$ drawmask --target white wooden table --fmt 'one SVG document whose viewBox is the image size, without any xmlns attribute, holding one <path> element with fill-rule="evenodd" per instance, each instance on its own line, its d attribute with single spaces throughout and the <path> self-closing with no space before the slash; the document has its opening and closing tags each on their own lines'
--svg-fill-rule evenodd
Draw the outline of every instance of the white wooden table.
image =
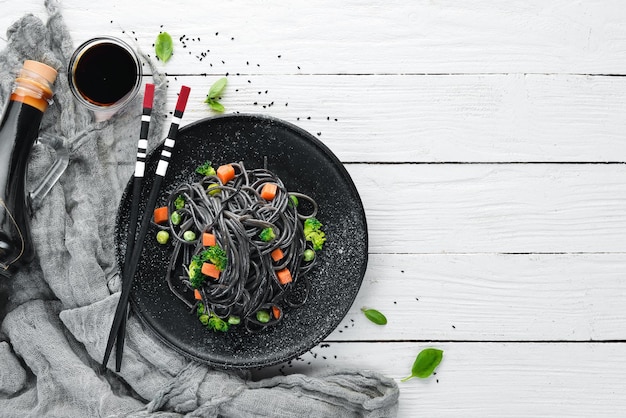
<svg viewBox="0 0 626 418">
<path fill-rule="evenodd" d="M 423 347 L 443 348 L 445 358 L 432 378 L 401 383 L 400 416 L 576 416 L 626 416 L 626 14 L 626 3 L 619 1 L 532 0 L 493 2 L 476 0 L 460 1 L 252 0 L 212 2 L 176 1 L 100 1 L 64 0 L 64 16 L 76 44 L 101 33 L 120 37 L 150 55 L 158 31 L 168 31 L 175 40 L 175 57 L 160 68 L 169 75 L 169 100 L 173 104 L 181 83 L 192 87 L 192 95 L 182 125 L 212 114 L 202 102 L 212 82 L 228 73 L 229 85 L 222 101 L 228 112 L 259 112 L 288 120 L 318 136 L 344 162 L 361 195 L 369 223 L 370 263 L 358 298 L 340 327 L 304 357 L 262 373 L 315 373 L 331 366 L 374 369 L 398 380 L 408 374 L 415 356 Z M 28 11 L 45 19 L 43 0 L 2 1 L 1 31 Z M 362 306 L 374 307 L 388 316 L 389 324 L 381 328 L 367 321 L 359 311 Z"/>
</svg>

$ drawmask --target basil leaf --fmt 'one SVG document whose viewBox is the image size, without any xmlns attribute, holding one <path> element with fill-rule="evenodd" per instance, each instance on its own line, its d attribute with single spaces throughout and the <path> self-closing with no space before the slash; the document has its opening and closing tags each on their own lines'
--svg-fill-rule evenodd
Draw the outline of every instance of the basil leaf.
<svg viewBox="0 0 626 418">
<path fill-rule="evenodd" d="M 217 101 L 213 100 L 212 100 L 208 102 L 210 108 L 215 111 L 218 112 L 224 112 L 225 109 L 223 105 Z"/>
<path fill-rule="evenodd" d="M 226 86 L 227 82 L 227 77 L 223 77 L 214 82 L 210 89 L 207 95 L 208 99 L 217 99 L 220 95 Z"/>
<path fill-rule="evenodd" d="M 166 32 L 161 32 L 157 37 L 155 43 L 155 52 L 158 58 L 165 63 L 170 59 L 173 53 L 173 42 L 171 36 Z"/>
<path fill-rule="evenodd" d="M 413 365 L 411 375 L 400 380 L 404 382 L 414 377 L 423 378 L 429 377 L 440 363 L 443 357 L 443 351 L 435 348 L 426 348 L 419 353 Z"/>
<path fill-rule="evenodd" d="M 361 309 L 365 316 L 372 322 L 378 325 L 383 325 L 387 324 L 387 318 L 380 312 L 374 309 L 371 309 L 363 308 Z"/>
</svg>

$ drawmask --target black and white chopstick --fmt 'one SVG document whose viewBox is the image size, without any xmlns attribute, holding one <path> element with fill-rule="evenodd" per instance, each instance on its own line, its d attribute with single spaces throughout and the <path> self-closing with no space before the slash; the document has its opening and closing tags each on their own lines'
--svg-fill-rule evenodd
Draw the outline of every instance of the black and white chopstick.
<svg viewBox="0 0 626 418">
<path fill-rule="evenodd" d="M 156 170 L 154 179 L 146 205 L 142 219 L 138 235 L 132 250 L 132 254 L 128 263 L 128 270 L 123 272 L 122 283 L 122 290 L 113 321 L 103 359 L 102 366 L 106 368 L 114 343 L 118 335 L 119 330 L 123 320 L 126 315 L 130 293 L 143 248 L 143 244 L 148 230 L 159 193 L 161 184 L 166 174 L 172 154 L 180 122 L 186 106 L 190 91 L 189 87 L 183 86 L 179 94 L 178 99 L 168 134 L 163 146 L 160 158 Z"/>
<path fill-rule="evenodd" d="M 135 242 L 137 225 L 139 214 L 140 193 L 145 170 L 148 142 L 148 134 L 154 98 L 154 92 L 155 88 L 154 84 L 147 83 L 145 87 L 140 133 L 137 148 L 137 152 L 132 191 L 132 199 L 130 211 L 130 219 L 125 252 L 123 269 L 121 277 L 127 277 L 131 257 Z M 116 344 L 116 371 L 120 371 L 125 338 L 125 334 L 128 309 L 126 309 L 117 335 Z"/>
</svg>

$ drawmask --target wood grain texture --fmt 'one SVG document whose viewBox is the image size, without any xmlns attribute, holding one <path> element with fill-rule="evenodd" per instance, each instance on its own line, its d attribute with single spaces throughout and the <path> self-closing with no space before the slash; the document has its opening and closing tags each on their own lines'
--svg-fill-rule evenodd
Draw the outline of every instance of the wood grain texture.
<svg viewBox="0 0 626 418">
<path fill-rule="evenodd" d="M 626 397 L 623 392 L 626 369 L 626 353 L 622 344 L 606 343 L 538 343 L 399 343 L 333 343 L 320 345 L 298 359 L 256 374 L 258 378 L 278 372 L 314 374 L 328 372 L 336 368 L 365 369 L 377 371 L 397 380 L 408 376 L 417 353 L 424 348 L 435 347 L 444 350 L 444 357 L 434 376 L 424 379 L 413 379 L 400 384 L 399 417 L 527 417 L 531 416 L 560 417 L 610 417 L 621 416 L 626 408 Z"/>
<path fill-rule="evenodd" d="M 626 35 L 623 24 L 626 14 L 618 1 L 588 1 L 574 3 L 562 0 L 495 3 L 483 0 L 463 2 L 449 1 L 367 1 L 350 0 L 342 2 L 322 1 L 265 2 L 261 8 L 255 0 L 222 3 L 199 6 L 194 0 L 178 1 L 175 6 L 164 0 L 150 2 L 149 11 L 138 12 L 133 2 L 111 1 L 85 3 L 74 0 L 64 2 L 67 19 L 72 22 L 72 35 L 78 42 L 92 36 L 94 21 L 104 30 L 133 39 L 144 50 L 149 51 L 158 30 L 167 30 L 177 39 L 189 37 L 186 48 L 182 42 L 176 45 L 175 58 L 167 65 L 170 73 L 188 73 L 190 62 L 200 63 L 194 57 L 208 49 L 210 58 L 201 62 L 232 72 L 246 70 L 245 60 L 265 67 L 281 55 L 282 65 L 268 70 L 282 73 L 488 73 L 623 73 L 626 66 Z M 150 12 L 151 19 L 140 18 Z"/>
<path fill-rule="evenodd" d="M 626 209 L 626 165 L 527 165 L 445 165 L 378 165 L 356 164 L 346 166 L 361 194 L 367 216 L 370 235 L 370 252 L 377 253 L 474 253 L 496 252 L 500 253 L 555 252 L 624 252 L 626 248 Z"/>
<path fill-rule="evenodd" d="M 391 75 L 369 76 L 364 75 L 316 76 L 282 75 L 256 76 L 231 74 L 222 101 L 228 113 L 267 113 L 301 126 L 323 141 L 345 162 L 624 162 L 626 157 L 626 117 L 626 83 L 621 77 L 598 77 L 567 75 Z M 192 94 L 184 119 L 185 123 L 214 115 L 203 102 L 210 86 L 219 76 L 176 76 L 171 78 L 168 101 L 173 106 L 181 84 L 191 86 Z"/>
<path fill-rule="evenodd" d="M 336 330 L 328 337 L 329 341 L 577 341 L 626 341 L 626 318 L 621 312 L 626 303 L 626 290 L 623 280 L 626 269 L 626 255 L 622 254 L 514 254 L 374 254 L 370 256 L 368 267 L 361 289 L 349 313 Z M 361 312 L 362 307 L 375 308 L 386 315 L 388 322 L 385 326 L 374 325 Z"/>
<path fill-rule="evenodd" d="M 257 377 L 280 373 L 323 373 L 335 368 L 372 369 L 398 380 L 407 375 L 418 351 L 431 345 L 444 349 L 446 355 L 435 377 L 401 383 L 400 417 L 622 416 L 626 406 L 626 280 L 626 117 L 626 6 L 619 0 L 441 1 L 309 1 L 247 0 L 200 4 L 195 0 L 166 1 L 62 1 L 63 14 L 75 44 L 100 34 L 118 36 L 151 57 L 157 32 L 168 31 L 175 40 L 175 55 L 169 63 L 156 66 L 169 75 L 168 103 L 173 107 L 180 84 L 189 85 L 193 91 L 181 125 L 213 115 L 202 101 L 212 82 L 227 74 L 230 83 L 221 101 L 229 112 L 270 114 L 301 126 L 329 146 L 346 165 L 362 197 L 368 219 L 370 260 L 363 286 L 346 318 L 325 342 L 294 361 L 254 373 Z M 26 12 L 45 18 L 43 0 L 1 1 L 0 27 L 6 28 Z M 368 322 L 359 310 L 363 305 L 381 310 L 390 319 L 384 328 Z"/>
<path fill-rule="evenodd" d="M 573 2 L 564 0 L 493 2 L 482 0 L 465 1 L 367 1 L 292 1 L 287 5 L 279 1 L 264 2 L 262 7 L 254 0 L 199 5 L 195 0 L 181 0 L 173 4 L 169 1 L 155 0 L 140 8 L 134 2 L 114 0 L 86 3 L 79 0 L 64 0 L 63 11 L 76 44 L 94 36 L 94 32 L 122 36 L 149 53 L 158 30 L 166 30 L 177 40 L 174 57 L 166 67 L 171 74 L 195 72 L 205 64 L 203 71 L 302 73 L 542 73 L 624 74 L 626 66 L 626 13 L 618 0 Z M 5 28 L 26 11 L 45 16 L 41 2 L 32 0 L 28 2 L 4 2 L 0 25 Z M 201 62 L 197 57 L 208 50 L 209 57 Z"/>
</svg>

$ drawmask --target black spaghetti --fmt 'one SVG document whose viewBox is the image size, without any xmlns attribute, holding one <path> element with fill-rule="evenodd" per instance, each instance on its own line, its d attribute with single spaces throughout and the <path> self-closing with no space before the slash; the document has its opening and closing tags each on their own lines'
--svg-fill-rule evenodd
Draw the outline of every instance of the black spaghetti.
<svg viewBox="0 0 626 418">
<path fill-rule="evenodd" d="M 196 182 L 180 184 L 169 196 L 166 205 L 155 210 L 154 221 L 159 229 L 157 239 L 162 243 L 171 242 L 173 247 L 166 275 L 170 290 L 197 315 L 201 323 L 214 331 L 227 331 L 231 325 L 241 324 L 253 332 L 283 320 L 284 309 L 295 308 L 306 302 L 310 286 L 306 273 L 315 265 L 315 252 L 321 249 L 326 237 L 317 218 L 318 206 L 312 198 L 304 194 L 287 191 L 281 179 L 265 168 L 249 170 L 240 162 L 220 166 L 216 171 L 207 163 L 197 169 L 204 177 Z"/>
</svg>

